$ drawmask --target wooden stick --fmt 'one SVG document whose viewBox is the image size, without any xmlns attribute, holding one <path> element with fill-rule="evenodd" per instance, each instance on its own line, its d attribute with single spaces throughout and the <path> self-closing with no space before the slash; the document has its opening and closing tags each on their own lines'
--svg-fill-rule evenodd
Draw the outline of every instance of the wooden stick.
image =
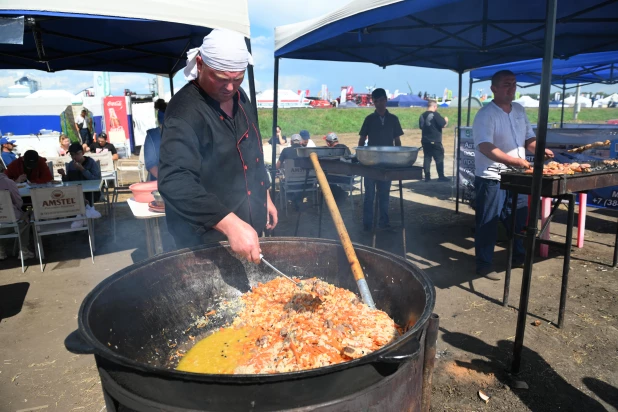
<svg viewBox="0 0 618 412">
<path fill-rule="evenodd" d="M 372 298 L 371 294 L 363 273 L 362 269 L 355 252 L 350 238 L 340 213 L 325 175 L 321 167 L 316 153 L 310 153 L 310 159 L 316 172 L 317 179 L 320 185 L 325 200 L 341 241 L 345 253 L 347 257 L 354 277 L 357 283 L 362 298 L 365 304 L 372 308 L 376 308 Z"/>
</svg>

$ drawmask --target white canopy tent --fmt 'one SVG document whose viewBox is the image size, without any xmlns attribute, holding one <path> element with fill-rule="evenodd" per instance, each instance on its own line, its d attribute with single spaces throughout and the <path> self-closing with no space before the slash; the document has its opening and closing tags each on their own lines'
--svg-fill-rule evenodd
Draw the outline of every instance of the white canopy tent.
<svg viewBox="0 0 618 412">
<path fill-rule="evenodd" d="M 227 0 L 223 2 L 216 0 L 197 0 L 173 3 L 161 0 L 109 0 L 101 2 L 87 2 L 72 0 L 30 0 L 26 2 L 22 0 L 3 0 L 0 6 L 0 12 L 11 10 L 21 11 L 65 13 L 130 18 L 170 22 L 211 28 L 228 29 L 243 34 L 246 38 L 250 38 L 250 29 L 247 0 Z"/>
</svg>

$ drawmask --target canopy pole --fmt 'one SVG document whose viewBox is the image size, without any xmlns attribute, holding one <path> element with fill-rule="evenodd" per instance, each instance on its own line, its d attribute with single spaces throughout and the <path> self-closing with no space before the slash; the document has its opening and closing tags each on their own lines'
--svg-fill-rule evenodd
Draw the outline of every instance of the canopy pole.
<svg viewBox="0 0 618 412">
<path fill-rule="evenodd" d="M 566 80 L 563 80 L 562 95 L 561 115 L 560 128 L 563 128 L 564 113 L 564 109 L 565 105 L 564 101 L 566 97 Z"/>
<path fill-rule="evenodd" d="M 467 122 L 466 126 L 468 127 L 470 126 L 471 110 L 471 103 L 472 91 L 473 83 L 471 74 L 470 73 L 469 86 L 468 105 L 467 118 Z"/>
<path fill-rule="evenodd" d="M 254 73 L 254 69 L 253 65 L 248 65 L 249 82 L 250 96 L 251 103 L 254 107 L 256 119 L 258 119 L 258 114 L 256 97 L 255 82 Z M 246 38 L 245 39 L 249 53 L 252 53 L 251 47 L 251 43 L 250 39 Z"/>
<path fill-rule="evenodd" d="M 271 190 L 271 195 L 272 199 L 275 199 L 275 193 L 276 163 L 277 159 L 276 150 L 277 146 L 276 131 L 278 120 L 278 88 L 279 66 L 279 57 L 275 57 L 274 68 L 274 79 L 273 102 L 273 114 L 272 137 L 272 156 L 271 179 L 272 183 Z"/>
<path fill-rule="evenodd" d="M 459 212 L 459 201 L 460 179 L 460 130 L 462 111 L 462 76 L 463 72 L 461 70 L 458 74 L 459 85 L 458 86 L 458 117 L 455 140 L 456 144 L 456 171 L 455 169 L 456 177 L 456 208 L 455 213 L 458 214 Z"/>
<path fill-rule="evenodd" d="M 547 0 L 544 53 L 542 69 L 542 78 L 540 90 L 540 99 L 537 132 L 536 150 L 534 158 L 534 167 L 531 199 L 525 245 L 526 252 L 522 282 L 516 333 L 513 352 L 512 372 L 517 374 L 520 370 L 529 299 L 534 253 L 538 222 L 538 213 L 541 191 L 541 184 L 546 143 L 547 128 L 553 59 L 557 8 L 557 0 Z"/>
<path fill-rule="evenodd" d="M 170 92 L 171 96 L 174 96 L 174 91 L 173 78 L 173 74 L 170 74 L 169 76 Z"/>
</svg>

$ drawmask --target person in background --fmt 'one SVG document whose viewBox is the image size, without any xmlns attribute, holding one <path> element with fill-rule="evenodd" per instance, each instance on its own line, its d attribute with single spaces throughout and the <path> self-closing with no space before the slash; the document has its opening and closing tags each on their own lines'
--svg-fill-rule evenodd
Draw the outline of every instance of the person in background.
<svg viewBox="0 0 618 412">
<path fill-rule="evenodd" d="M 69 138 L 66 135 L 62 134 L 59 137 L 59 146 L 57 149 L 57 155 L 61 157 L 69 154 L 68 151 L 69 147 L 71 143 Z"/>
<path fill-rule="evenodd" d="M 282 135 L 281 127 L 277 125 L 276 128 L 277 145 L 279 146 L 286 147 L 288 146 L 288 140 L 286 136 Z M 271 146 L 273 143 L 273 138 L 272 138 L 268 140 L 268 142 Z"/>
<path fill-rule="evenodd" d="M 88 115 L 88 111 L 85 109 L 81 111 L 81 115 L 77 117 L 75 121 L 75 126 L 79 136 L 80 136 L 84 151 L 87 151 L 90 146 L 93 142 L 93 137 L 91 132 L 92 126 L 92 119 Z"/>
<path fill-rule="evenodd" d="M 17 183 L 22 183 L 27 181 L 36 184 L 42 184 L 51 182 L 54 179 L 47 164 L 47 159 L 39 156 L 37 151 L 29 150 L 25 152 L 24 156 L 17 159 L 8 166 L 5 173 L 8 177 Z"/>
<path fill-rule="evenodd" d="M 419 127 L 422 133 L 421 143 L 423 148 L 424 158 L 424 165 L 425 181 L 428 182 L 431 180 L 430 175 L 431 158 L 435 159 L 437 173 L 439 177 L 437 181 L 451 181 L 444 174 L 444 148 L 442 144 L 442 129 L 448 125 L 448 117 L 442 117 L 437 111 L 438 106 L 436 100 L 429 100 L 427 110 L 419 118 Z"/>
<path fill-rule="evenodd" d="M 21 240 L 21 250 L 24 259 L 34 258 L 34 253 L 29 249 L 30 237 L 30 228 L 29 217 L 27 213 L 22 211 L 23 201 L 22 197 L 20 196 L 17 184 L 6 175 L 0 172 L 0 190 L 8 190 L 10 194 L 15 216 L 18 222 Z M 0 260 L 3 260 L 7 258 L 5 244 L 0 243 Z M 0 235 L 15 233 L 13 228 L 4 228 L 0 230 Z M 13 239 L 6 239 L 8 240 L 13 241 Z M 0 241 L 1 243 L 4 239 Z"/>
<path fill-rule="evenodd" d="M 167 104 L 164 99 L 160 98 L 154 103 L 154 107 L 156 111 L 157 122 L 157 126 L 162 127 L 164 121 L 165 111 L 167 107 Z"/>
<path fill-rule="evenodd" d="M 494 97 L 490 103 L 479 110 L 473 122 L 473 134 L 475 149 L 475 246 L 476 274 L 497 281 L 500 277 L 493 268 L 493 257 L 498 231 L 498 223 L 501 219 L 508 231 L 511 229 L 511 214 L 515 213 L 515 232 L 520 233 L 526 225 L 527 214 L 527 196 L 518 195 L 516 211 L 511 211 L 513 193 L 500 188 L 500 172 L 508 166 L 525 169 L 529 169 L 530 165 L 526 158 L 526 150 L 532 153 L 536 151 L 536 137 L 523 106 L 513 102 L 517 86 L 516 77 L 511 71 L 501 70 L 492 75 L 491 86 Z M 515 238 L 512 261 L 513 267 L 523 267 L 525 252 L 522 238 Z M 551 159 L 554 155 L 552 150 L 546 149 L 544 154 Z"/>
<path fill-rule="evenodd" d="M 302 142 L 301 143 L 303 147 L 316 147 L 316 145 L 314 141 L 310 139 L 310 133 L 306 130 L 301 130 L 299 133 L 302 138 Z"/>
<path fill-rule="evenodd" d="M 350 149 L 344 144 L 340 143 L 338 137 L 334 132 L 329 132 L 324 138 L 328 147 L 333 148 L 345 148 L 346 150 L 344 156 L 345 154 L 347 156 L 351 154 Z"/>
<path fill-rule="evenodd" d="M 82 146 L 78 143 L 72 143 L 69 148 L 69 152 L 72 160 L 72 162 L 68 163 L 67 170 L 59 169 L 58 172 L 61 176 L 63 182 L 70 181 L 96 180 L 101 179 L 101 173 L 97 161 L 90 157 L 84 155 Z M 101 195 L 100 191 L 92 194 L 91 200 L 92 204 L 100 199 Z"/>
<path fill-rule="evenodd" d="M 99 154 L 99 153 L 103 154 L 108 152 L 112 154 L 112 159 L 117 161 L 119 157 L 117 153 L 115 146 L 107 141 L 107 133 L 103 132 L 97 136 L 96 142 L 90 146 L 90 152 L 95 154 Z"/>
<path fill-rule="evenodd" d="M 390 113 L 386 108 L 387 98 L 386 91 L 382 88 L 377 88 L 372 93 L 372 100 L 376 110 L 371 114 L 366 117 L 359 133 L 360 136 L 358 146 L 364 146 L 366 141 L 368 146 L 401 146 L 401 141 L 400 137 L 404 134 L 397 116 Z M 365 191 L 363 218 L 363 227 L 366 232 L 372 230 L 374 201 L 377 186 L 377 191 L 379 211 L 379 228 L 389 228 L 389 223 L 388 210 L 391 181 L 380 181 L 364 177 Z"/>
<path fill-rule="evenodd" d="M 148 180 L 150 181 L 157 180 L 158 176 L 158 169 L 160 153 L 161 138 L 161 134 L 164 124 L 164 116 L 167 105 L 164 101 L 157 103 L 158 113 L 158 119 L 159 127 L 147 130 L 145 141 L 143 146 L 144 154 L 144 161 L 146 169 L 148 172 Z"/>
<path fill-rule="evenodd" d="M 17 159 L 17 155 L 13 151 L 16 146 L 16 140 L 11 140 L 6 137 L 0 138 L 0 142 L 2 149 L 1 156 L 5 166 L 8 167 L 10 163 Z"/>
<path fill-rule="evenodd" d="M 279 169 L 283 166 L 284 161 L 288 159 L 294 159 L 298 158 L 298 155 L 296 149 L 303 146 L 301 143 L 303 139 L 299 134 L 295 134 L 290 137 L 291 147 L 283 149 L 276 164 L 276 168 Z"/>
</svg>

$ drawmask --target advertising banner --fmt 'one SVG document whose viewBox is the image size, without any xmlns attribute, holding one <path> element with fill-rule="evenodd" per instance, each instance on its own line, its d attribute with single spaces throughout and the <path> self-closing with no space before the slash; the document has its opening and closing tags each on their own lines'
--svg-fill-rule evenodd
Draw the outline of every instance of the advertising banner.
<svg viewBox="0 0 618 412">
<path fill-rule="evenodd" d="M 128 111 L 127 112 L 126 100 L 124 96 L 117 97 L 104 97 L 104 108 L 105 122 L 110 143 L 118 143 L 124 145 L 129 138 Z"/>
<path fill-rule="evenodd" d="M 38 220 L 53 219 L 74 216 L 85 213 L 85 206 L 83 197 L 83 193 L 80 186 L 64 186 L 60 187 L 31 189 L 31 197 L 34 205 L 35 217 Z"/>
<path fill-rule="evenodd" d="M 15 218 L 15 214 L 12 201 L 9 190 L 0 190 L 0 223 L 14 223 L 16 219 Z"/>
<path fill-rule="evenodd" d="M 461 127 L 459 131 L 459 144 L 460 158 L 458 167 L 459 179 L 459 194 L 460 198 L 463 203 L 473 204 L 475 196 L 474 186 L 475 172 L 475 157 L 474 142 L 471 127 Z"/>
</svg>

